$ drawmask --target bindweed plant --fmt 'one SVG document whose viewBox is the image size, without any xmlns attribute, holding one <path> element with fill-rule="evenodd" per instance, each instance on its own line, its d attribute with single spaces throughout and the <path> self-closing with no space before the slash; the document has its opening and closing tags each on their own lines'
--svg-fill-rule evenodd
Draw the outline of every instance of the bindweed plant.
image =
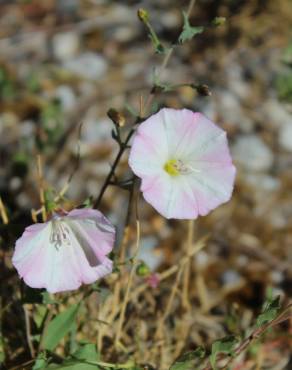
<svg viewBox="0 0 292 370">
<path fill-rule="evenodd" d="M 191 318 L 197 314 L 194 304 L 189 295 L 193 277 L 191 263 L 194 256 L 207 245 L 208 235 L 194 242 L 194 220 L 201 216 L 207 216 L 211 211 L 230 200 L 233 191 L 236 171 L 230 154 L 226 132 L 202 114 L 183 107 L 176 109 L 168 106 L 158 110 L 155 99 L 160 95 L 183 86 L 194 90 L 200 95 L 207 97 L 211 94 L 208 86 L 194 82 L 171 84 L 162 81 L 161 76 L 175 50 L 199 35 L 206 29 L 220 27 L 226 20 L 218 16 L 208 25 L 191 25 L 190 17 L 195 1 L 191 0 L 188 8 L 182 15 L 183 24 L 181 32 L 173 44 L 167 45 L 161 41 L 152 24 L 150 14 L 144 9 L 139 9 L 138 17 L 146 29 L 154 49 L 162 58 L 161 68 L 154 73 L 153 85 L 149 89 L 147 96 L 141 96 L 139 108 L 131 109 L 132 121 L 128 123 L 124 113 L 110 107 L 108 114 L 113 124 L 112 137 L 119 149 L 98 195 L 85 201 L 81 206 L 66 198 L 67 191 L 78 172 L 78 165 L 63 188 L 58 192 L 47 186 L 44 180 L 42 158 L 37 156 L 40 208 L 32 211 L 33 224 L 27 227 L 16 242 L 12 262 L 20 277 L 28 287 L 22 295 L 23 311 L 27 345 L 32 358 L 13 369 L 31 368 L 35 370 L 49 369 L 68 370 L 113 369 L 150 370 L 224 369 L 231 368 L 233 361 L 271 328 L 288 319 L 291 313 L 291 304 L 281 309 L 279 297 L 269 297 L 255 323 L 250 325 L 248 332 L 234 333 L 215 339 L 212 344 L 191 349 L 188 345 Z M 178 220 L 186 225 L 187 230 L 183 257 L 174 266 L 154 274 L 139 256 L 143 230 L 139 212 L 139 204 L 146 200 L 163 218 Z M 116 228 L 101 211 L 104 196 L 110 185 L 126 190 L 128 195 L 128 208 L 123 236 L 118 245 L 113 245 L 118 241 Z M 134 315 L 134 311 L 144 307 L 141 300 L 150 305 L 153 299 L 148 289 L 157 289 L 159 295 L 162 281 L 173 278 L 172 286 L 159 312 L 152 312 L 151 333 L 146 335 L 148 344 L 142 346 L 143 336 L 139 334 L 147 324 L 144 311 L 140 312 L 141 318 L 140 327 L 129 328 Z M 49 136 L 52 122 L 58 123 L 58 104 L 45 108 L 42 117 Z M 96 327 L 96 341 L 79 335 L 79 329 L 85 324 Z M 128 159 L 129 175 L 126 179 L 119 179 L 117 173 L 121 160 L 125 155 Z M 10 221 L 5 206 L 5 198 L 0 201 L 2 223 L 9 226 Z M 132 231 L 131 226 L 133 215 L 135 219 L 135 242 L 131 251 L 127 250 Z M 0 361 L 5 362 L 5 341 L 0 338 Z M 172 312 L 179 316 L 184 315 L 180 330 L 177 330 L 179 319 L 175 322 Z M 175 340 L 169 341 L 168 331 L 174 331 Z M 164 347 L 168 347 L 168 358 L 164 358 Z"/>
</svg>

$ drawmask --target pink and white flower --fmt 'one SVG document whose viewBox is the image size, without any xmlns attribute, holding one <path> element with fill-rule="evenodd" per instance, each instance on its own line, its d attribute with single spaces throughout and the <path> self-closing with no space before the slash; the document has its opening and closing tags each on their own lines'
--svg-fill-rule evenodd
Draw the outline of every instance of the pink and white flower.
<svg viewBox="0 0 292 370">
<path fill-rule="evenodd" d="M 230 155 L 225 131 L 220 128 L 200 113 L 195 113 L 187 109 L 179 110 L 164 108 L 140 124 L 133 141 L 129 159 L 129 163 L 134 173 L 142 179 L 141 190 L 146 201 L 150 203 L 157 211 L 167 218 L 186 219 L 194 219 L 201 215 L 205 215 L 221 204 L 227 202 L 230 198 L 232 193 L 236 169 L 233 165 Z"/>
<path fill-rule="evenodd" d="M 59 215 L 55 214 L 50 221 L 32 225 L 26 228 L 22 236 L 16 241 L 16 248 L 13 256 L 12 261 L 19 274 L 24 280 L 26 284 L 33 288 L 45 288 L 52 293 L 78 289 L 82 283 L 87 284 L 92 283 L 106 275 L 112 272 L 112 262 L 107 256 L 113 248 L 115 237 L 115 230 L 111 223 L 97 210 L 89 209 L 75 209 L 65 215 Z"/>
</svg>

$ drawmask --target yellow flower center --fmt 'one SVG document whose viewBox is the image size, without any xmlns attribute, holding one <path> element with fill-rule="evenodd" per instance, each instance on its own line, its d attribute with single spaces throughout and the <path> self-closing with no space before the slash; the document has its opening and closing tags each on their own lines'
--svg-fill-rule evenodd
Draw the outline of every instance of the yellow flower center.
<svg viewBox="0 0 292 370">
<path fill-rule="evenodd" d="M 179 161 L 174 159 L 171 159 L 167 161 L 164 166 L 164 170 L 171 176 L 178 176 L 180 173 L 180 166 Z"/>
</svg>

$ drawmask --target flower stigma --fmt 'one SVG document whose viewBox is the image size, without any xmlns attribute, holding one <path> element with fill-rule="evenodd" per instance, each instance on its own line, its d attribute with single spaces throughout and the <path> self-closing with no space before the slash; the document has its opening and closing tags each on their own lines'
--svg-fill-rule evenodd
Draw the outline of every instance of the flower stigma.
<svg viewBox="0 0 292 370">
<path fill-rule="evenodd" d="M 179 175 L 185 175 L 189 174 L 193 172 L 200 172 L 200 170 L 194 168 L 188 164 L 185 164 L 182 160 L 178 159 L 171 159 L 167 161 L 164 166 L 164 170 L 171 176 L 175 177 Z"/>
</svg>

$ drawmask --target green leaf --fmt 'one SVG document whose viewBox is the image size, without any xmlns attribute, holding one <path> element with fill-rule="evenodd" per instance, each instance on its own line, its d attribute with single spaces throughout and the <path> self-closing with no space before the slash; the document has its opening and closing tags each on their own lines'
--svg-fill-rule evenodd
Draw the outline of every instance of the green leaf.
<svg viewBox="0 0 292 370">
<path fill-rule="evenodd" d="M 33 319 L 38 329 L 40 329 L 47 312 L 47 309 L 45 305 L 36 305 L 36 307 L 33 314 Z"/>
<path fill-rule="evenodd" d="M 183 30 L 180 35 L 178 40 L 180 43 L 184 43 L 185 41 L 190 40 L 196 35 L 201 33 L 204 31 L 204 27 L 202 26 L 200 26 L 194 27 L 190 25 L 187 14 L 184 11 L 183 13 L 184 22 L 183 26 Z"/>
<path fill-rule="evenodd" d="M 70 307 L 65 311 L 56 316 L 49 324 L 43 339 L 43 348 L 48 350 L 53 351 L 63 337 L 68 334 L 72 327 L 73 327 L 75 318 L 78 312 L 80 305 L 76 304 Z"/>
<path fill-rule="evenodd" d="M 205 349 L 199 346 L 196 350 L 188 352 L 179 357 L 170 368 L 170 370 L 193 370 L 195 365 L 196 365 L 196 360 L 204 358 L 205 354 Z"/>
<path fill-rule="evenodd" d="M 231 335 L 233 336 L 228 336 L 214 342 L 212 345 L 211 353 L 210 358 L 210 362 L 213 369 L 215 370 L 217 369 L 216 364 L 216 359 L 218 354 L 221 353 L 225 353 L 231 356 L 233 355 L 234 350 L 235 346 L 238 342 L 238 340 L 235 336 Z"/>
<path fill-rule="evenodd" d="M 96 350 L 96 346 L 94 344 L 90 343 L 86 343 L 82 345 L 72 356 L 73 357 L 80 360 L 94 361 L 98 361 L 97 360 L 99 356 Z"/>
<path fill-rule="evenodd" d="M 46 291 L 42 291 L 44 292 L 41 292 L 42 298 L 42 303 L 46 305 L 49 304 L 56 304 L 59 302 L 54 298 L 55 297 Z"/>
<path fill-rule="evenodd" d="M 95 345 L 90 343 L 83 344 L 77 351 L 76 350 L 70 358 L 65 360 L 62 364 L 52 364 L 46 368 L 48 369 L 61 370 L 65 369 L 68 370 L 97 370 L 101 368 L 95 364 L 91 364 L 87 362 L 96 362 L 99 358 Z"/>
<path fill-rule="evenodd" d="M 36 359 L 33 367 L 32 370 L 38 370 L 45 369 L 47 365 L 47 361 L 48 362 L 44 353 L 42 352 L 41 352 Z"/>
<path fill-rule="evenodd" d="M 1 332 L 0 333 L 0 365 L 4 362 L 5 358 L 4 345 L 4 339 Z"/>
<path fill-rule="evenodd" d="M 292 41 L 284 51 L 283 53 L 282 60 L 283 62 L 289 65 L 292 65 Z"/>
<path fill-rule="evenodd" d="M 263 311 L 258 317 L 256 322 L 256 326 L 259 327 L 275 319 L 280 309 L 280 296 L 278 296 L 273 299 L 269 299 L 265 302 Z"/>
<path fill-rule="evenodd" d="M 276 80 L 276 87 L 278 94 L 279 98 L 282 100 L 288 101 L 292 101 L 292 73 L 288 71 L 278 75 L 278 76 Z"/>
</svg>

